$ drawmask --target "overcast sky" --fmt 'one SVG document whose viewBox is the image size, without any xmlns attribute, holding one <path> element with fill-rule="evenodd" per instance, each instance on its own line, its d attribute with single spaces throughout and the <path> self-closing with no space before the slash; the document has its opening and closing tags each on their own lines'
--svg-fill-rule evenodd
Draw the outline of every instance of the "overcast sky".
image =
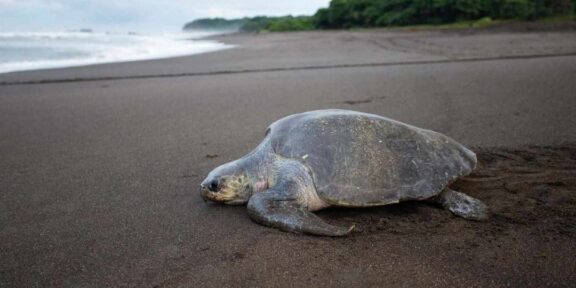
<svg viewBox="0 0 576 288">
<path fill-rule="evenodd" d="M 231 18 L 260 15 L 277 16 L 290 14 L 295 15 L 312 15 L 318 8 L 327 6 L 330 0 L 290 0 L 286 1 L 256 0 L 235 1 L 231 0 L 177 0 L 173 1 L 151 0 L 6 0 L 0 0 L 0 31 L 56 31 L 83 28 L 91 28 L 96 30 L 173 32 L 178 31 L 187 22 L 198 18 L 213 17 L 220 17 Z"/>
</svg>

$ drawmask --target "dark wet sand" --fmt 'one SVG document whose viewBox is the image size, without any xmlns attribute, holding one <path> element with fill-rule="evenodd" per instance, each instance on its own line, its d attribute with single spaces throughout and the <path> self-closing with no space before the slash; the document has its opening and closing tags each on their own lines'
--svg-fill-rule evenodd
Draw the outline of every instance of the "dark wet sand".
<svg viewBox="0 0 576 288">
<path fill-rule="evenodd" d="M 219 38 L 240 48 L 190 57 L 0 75 L 0 217 L 0 287 L 317 287 L 573 287 L 576 282 L 576 91 L 576 32 L 568 31 L 516 32 L 512 31 L 458 32 L 406 32 L 362 31 L 228 36 Z M 452 186 L 482 200 L 492 208 L 493 216 L 487 223 L 472 222 L 453 217 L 449 212 L 418 202 L 368 209 L 333 209 L 318 213 L 329 222 L 347 225 L 356 223 L 356 232 L 347 238 L 323 238 L 285 233 L 252 223 L 243 208 L 204 204 L 195 188 L 213 166 L 238 158 L 256 146 L 269 123 L 288 114 L 322 108 L 343 108 L 375 113 L 447 134 L 477 151 L 480 163 L 477 171 Z"/>
</svg>

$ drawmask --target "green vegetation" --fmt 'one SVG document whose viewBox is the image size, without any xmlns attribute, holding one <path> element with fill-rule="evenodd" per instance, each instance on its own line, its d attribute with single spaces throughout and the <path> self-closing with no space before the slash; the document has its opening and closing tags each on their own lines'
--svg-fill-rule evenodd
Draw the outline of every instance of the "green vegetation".
<svg viewBox="0 0 576 288">
<path fill-rule="evenodd" d="M 576 0 L 570 0 L 332 0 L 328 8 L 320 9 L 314 17 L 316 27 L 322 29 L 365 27 L 375 27 L 398 26 L 426 24 L 439 24 L 469 21 L 476 19 L 513 19 L 532 20 L 550 16 L 571 14 L 575 12 Z"/>
<path fill-rule="evenodd" d="M 311 30 L 315 29 L 313 22 L 313 17 L 309 16 L 300 16 L 268 17 L 260 16 L 258 17 L 251 18 L 243 24 L 240 28 L 241 31 L 253 32 L 260 31 L 282 32 L 285 31 L 298 31 Z"/>
<path fill-rule="evenodd" d="M 221 18 L 217 18 L 199 19 L 186 24 L 183 29 L 188 30 L 198 29 L 203 30 L 237 30 L 245 32 L 252 32 L 269 31 L 274 32 L 310 30 L 315 29 L 312 16 L 294 16 L 274 17 L 258 16 L 257 17 L 228 20 Z"/>
<path fill-rule="evenodd" d="M 247 18 L 239 19 L 235 19 L 229 20 L 222 18 L 205 18 L 203 19 L 198 19 L 188 23 L 183 27 L 183 30 L 238 30 L 241 25 L 247 20 Z"/>
<path fill-rule="evenodd" d="M 318 29 L 340 29 L 420 25 L 439 25 L 451 23 L 455 26 L 476 27 L 486 26 L 496 21 L 509 19 L 530 20 L 553 17 L 568 17 L 574 20 L 573 16 L 576 12 L 576 0 L 332 0 L 329 7 L 318 10 L 314 16 L 301 16 L 269 17 L 261 16 L 250 18 L 227 20 L 219 18 L 213 19 L 200 19 L 186 25 L 184 29 L 197 28 L 199 24 L 216 29 L 220 27 L 235 27 L 239 30 L 251 32 L 266 31 L 278 32 L 283 31 L 296 31 Z"/>
</svg>

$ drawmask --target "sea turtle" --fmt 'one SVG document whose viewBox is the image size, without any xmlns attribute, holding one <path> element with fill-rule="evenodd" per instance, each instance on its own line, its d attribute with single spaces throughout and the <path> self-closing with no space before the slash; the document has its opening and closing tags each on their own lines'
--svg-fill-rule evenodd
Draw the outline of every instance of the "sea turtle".
<svg viewBox="0 0 576 288">
<path fill-rule="evenodd" d="M 235 205 L 248 203 L 249 216 L 258 223 L 291 232 L 330 236 L 343 236 L 351 232 L 354 227 L 339 227 L 327 223 L 311 212 L 328 207 L 372 207 L 412 200 L 427 200 L 438 204 L 457 215 L 468 219 L 481 220 L 487 217 L 488 209 L 481 201 L 448 188 L 449 184 L 472 171 L 477 161 L 474 153 L 445 135 L 416 127 L 376 115 L 346 110 L 331 109 L 306 112 L 285 117 L 267 127 L 263 141 L 251 152 L 239 159 L 222 165 L 211 171 L 201 185 L 201 194 L 204 199 L 220 203 Z"/>
</svg>

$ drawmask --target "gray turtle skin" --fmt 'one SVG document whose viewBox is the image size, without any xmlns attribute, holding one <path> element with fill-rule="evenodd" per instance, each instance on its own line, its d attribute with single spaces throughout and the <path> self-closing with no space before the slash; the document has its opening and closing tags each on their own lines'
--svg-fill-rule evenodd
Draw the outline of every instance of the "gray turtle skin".
<svg viewBox="0 0 576 288">
<path fill-rule="evenodd" d="M 258 223 L 291 232 L 330 236 L 341 236 L 349 234 L 354 227 L 339 227 L 327 223 L 311 212 L 328 207 L 360 207 L 381 206 L 411 200 L 424 200 L 438 204 L 458 216 L 474 220 L 482 220 L 488 218 L 488 209 L 482 202 L 464 194 L 449 189 L 448 185 L 459 177 L 467 175 L 474 169 L 477 160 L 474 153 L 450 138 L 439 133 L 415 127 L 377 115 L 345 110 L 318 110 L 293 115 L 280 119 L 269 126 L 261 143 L 251 152 L 240 159 L 220 166 L 210 172 L 201 185 L 201 194 L 204 199 L 219 203 L 236 205 L 248 203 L 249 216 Z"/>
</svg>

